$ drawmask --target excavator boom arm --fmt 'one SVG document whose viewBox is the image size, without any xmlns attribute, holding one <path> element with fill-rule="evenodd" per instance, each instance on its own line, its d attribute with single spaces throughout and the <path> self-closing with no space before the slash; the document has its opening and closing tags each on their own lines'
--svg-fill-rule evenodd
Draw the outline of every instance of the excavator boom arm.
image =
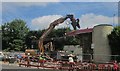
<svg viewBox="0 0 120 71">
<path fill-rule="evenodd" d="M 44 50 L 43 43 L 47 35 L 54 29 L 56 25 L 58 25 L 62 23 L 67 19 L 70 18 L 71 22 L 74 18 L 73 15 L 67 15 L 66 17 L 62 17 L 58 19 L 51 23 L 49 27 L 47 27 L 49 28 L 45 30 L 45 31 L 39 39 L 39 41 L 38 46 L 41 53 L 44 54 Z"/>
</svg>

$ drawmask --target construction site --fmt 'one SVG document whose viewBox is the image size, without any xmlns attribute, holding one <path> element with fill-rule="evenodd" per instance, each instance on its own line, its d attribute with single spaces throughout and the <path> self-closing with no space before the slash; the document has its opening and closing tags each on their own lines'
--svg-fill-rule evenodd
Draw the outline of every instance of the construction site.
<svg viewBox="0 0 120 71">
<path fill-rule="evenodd" d="M 48 28 L 47 28 L 39 39 L 38 42 L 38 48 L 39 52 L 34 50 L 35 49 L 26 49 L 26 50 L 22 55 L 17 57 L 17 61 L 19 66 L 30 67 L 35 67 L 39 69 L 44 69 L 61 70 L 68 70 L 75 71 L 73 70 L 80 71 L 95 71 L 93 70 L 103 71 L 107 70 L 108 71 L 114 71 L 112 70 L 119 71 L 120 69 L 120 67 L 118 63 L 116 63 L 115 58 L 118 57 L 120 56 L 113 55 L 112 56 L 111 51 L 108 40 L 107 35 L 110 34 L 113 29 L 112 25 L 104 24 L 97 25 L 92 28 L 80 29 L 79 19 L 75 19 L 74 15 L 70 14 L 69 14 L 64 17 L 62 17 L 56 20 L 51 23 L 50 24 Z M 53 42 L 51 41 L 46 43 L 45 45 L 43 44 L 46 38 L 51 32 L 54 28 L 60 24 L 62 24 L 66 19 L 70 19 L 71 23 L 70 24 L 72 25 L 73 29 L 72 31 L 65 33 L 65 36 L 72 37 L 76 37 L 74 38 L 79 39 L 79 45 L 65 45 L 62 51 L 60 50 L 58 50 L 56 51 L 53 46 Z M 9 63 L 14 63 L 15 59 L 11 57 L 10 59 L 9 57 Z M 7 59 L 4 59 L 4 62 L 7 62 Z M 112 58 L 113 56 L 114 60 L 111 60 L 111 56 Z M 116 64 L 116 69 L 115 67 Z"/>
</svg>

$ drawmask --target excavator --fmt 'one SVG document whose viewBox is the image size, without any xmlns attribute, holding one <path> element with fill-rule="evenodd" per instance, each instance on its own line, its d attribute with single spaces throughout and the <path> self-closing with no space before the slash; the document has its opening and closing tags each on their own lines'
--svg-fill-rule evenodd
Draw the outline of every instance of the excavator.
<svg viewBox="0 0 120 71">
<path fill-rule="evenodd" d="M 79 28 L 80 28 L 79 21 L 79 19 L 75 19 L 74 16 L 75 15 L 69 14 L 64 17 L 62 17 L 56 20 L 51 23 L 50 24 L 50 25 L 45 31 L 39 39 L 38 46 L 39 49 L 41 54 L 44 54 L 44 48 L 43 43 L 46 37 L 55 27 L 56 26 L 63 23 L 63 22 L 69 18 L 72 23 L 71 24 L 73 27 L 75 31 L 77 26 Z"/>
</svg>

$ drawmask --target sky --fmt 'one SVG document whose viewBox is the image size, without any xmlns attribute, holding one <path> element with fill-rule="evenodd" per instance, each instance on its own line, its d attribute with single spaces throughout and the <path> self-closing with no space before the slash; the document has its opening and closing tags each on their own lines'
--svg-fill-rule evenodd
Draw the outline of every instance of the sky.
<svg viewBox="0 0 120 71">
<path fill-rule="evenodd" d="M 80 21 L 79 23 L 81 27 L 81 29 L 87 28 L 91 28 L 95 26 L 95 25 L 102 24 L 106 24 L 117 25 L 118 23 L 118 0 L 110 0 L 105 2 L 101 0 L 89 0 L 85 2 L 82 1 L 84 0 L 69 1 L 65 2 L 62 0 L 50 0 L 42 2 L 36 1 L 32 2 L 34 0 L 31 0 L 31 2 L 27 2 L 24 0 L 20 2 L 13 0 L 12 1 L 8 0 L 4 0 L 2 3 L 2 5 L 0 2 L 1 8 L 0 8 L 2 12 L 0 15 L 2 19 L 2 24 L 6 23 L 4 22 L 9 22 L 15 19 L 20 19 L 24 20 L 27 24 L 28 27 L 32 30 L 47 29 L 50 24 L 50 23 L 59 18 L 62 17 L 66 16 L 68 14 L 73 14 L 77 20 L 77 17 Z M 73 29 L 69 23 L 70 23 L 69 19 L 63 23 L 57 26 L 56 27 L 56 28 L 67 27 L 71 27 Z"/>
</svg>

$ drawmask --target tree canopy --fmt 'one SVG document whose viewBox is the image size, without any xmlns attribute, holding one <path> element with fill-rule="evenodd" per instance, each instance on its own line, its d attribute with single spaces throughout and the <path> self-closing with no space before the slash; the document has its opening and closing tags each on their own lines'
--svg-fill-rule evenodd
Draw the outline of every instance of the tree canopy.
<svg viewBox="0 0 120 71">
<path fill-rule="evenodd" d="M 34 49 L 38 49 L 38 41 L 41 36 L 45 30 L 46 29 L 35 31 L 36 30 L 31 30 L 30 32 L 30 30 L 27 26 L 25 21 L 20 19 L 15 19 L 10 22 L 7 22 L 5 23 L 1 26 L 2 30 L 2 49 L 6 51 L 14 50 L 17 51 L 22 51 L 26 49 L 26 47 L 29 48 L 33 47 Z M 58 29 L 53 29 L 51 33 L 47 36 L 44 42 L 45 45 L 48 42 L 52 41 L 55 48 L 56 46 L 56 49 L 61 49 L 59 50 L 63 49 L 64 44 L 65 45 L 74 45 L 79 44 L 76 41 L 75 37 L 69 37 L 64 34 L 68 32 L 72 30 L 69 28 L 60 28 Z"/>
<path fill-rule="evenodd" d="M 72 30 L 69 29 L 71 28 L 60 28 L 58 29 L 53 29 L 51 33 L 48 35 L 44 41 L 44 45 L 45 44 L 51 41 L 52 43 L 53 41 L 53 44 L 55 48 L 55 49 L 60 50 L 58 49 L 62 50 L 65 44 L 66 45 L 75 45 L 79 44 L 76 40 L 78 39 L 74 39 L 77 37 L 69 37 L 64 34 Z M 29 31 L 29 32 L 26 37 L 26 44 L 28 48 L 31 48 L 31 45 L 33 45 L 35 49 L 38 48 L 38 41 L 41 36 L 45 30 L 45 29 L 37 31 L 32 30 L 34 31 Z M 34 38 L 31 38 L 32 37 Z"/>
<path fill-rule="evenodd" d="M 111 33 L 111 34 L 108 35 L 109 43 L 111 50 L 112 54 L 115 55 L 120 55 L 120 26 L 116 26 L 118 27 L 115 27 Z M 120 58 L 119 57 L 119 59 L 120 59 Z"/>
<path fill-rule="evenodd" d="M 2 25 L 2 49 L 4 50 L 5 48 L 6 51 L 13 50 L 18 50 L 16 51 L 22 50 L 25 44 L 25 38 L 28 32 L 29 32 L 29 28 L 26 26 L 26 22 L 22 21 L 24 20 L 18 19 L 14 19 L 13 21 L 5 23 Z"/>
</svg>

